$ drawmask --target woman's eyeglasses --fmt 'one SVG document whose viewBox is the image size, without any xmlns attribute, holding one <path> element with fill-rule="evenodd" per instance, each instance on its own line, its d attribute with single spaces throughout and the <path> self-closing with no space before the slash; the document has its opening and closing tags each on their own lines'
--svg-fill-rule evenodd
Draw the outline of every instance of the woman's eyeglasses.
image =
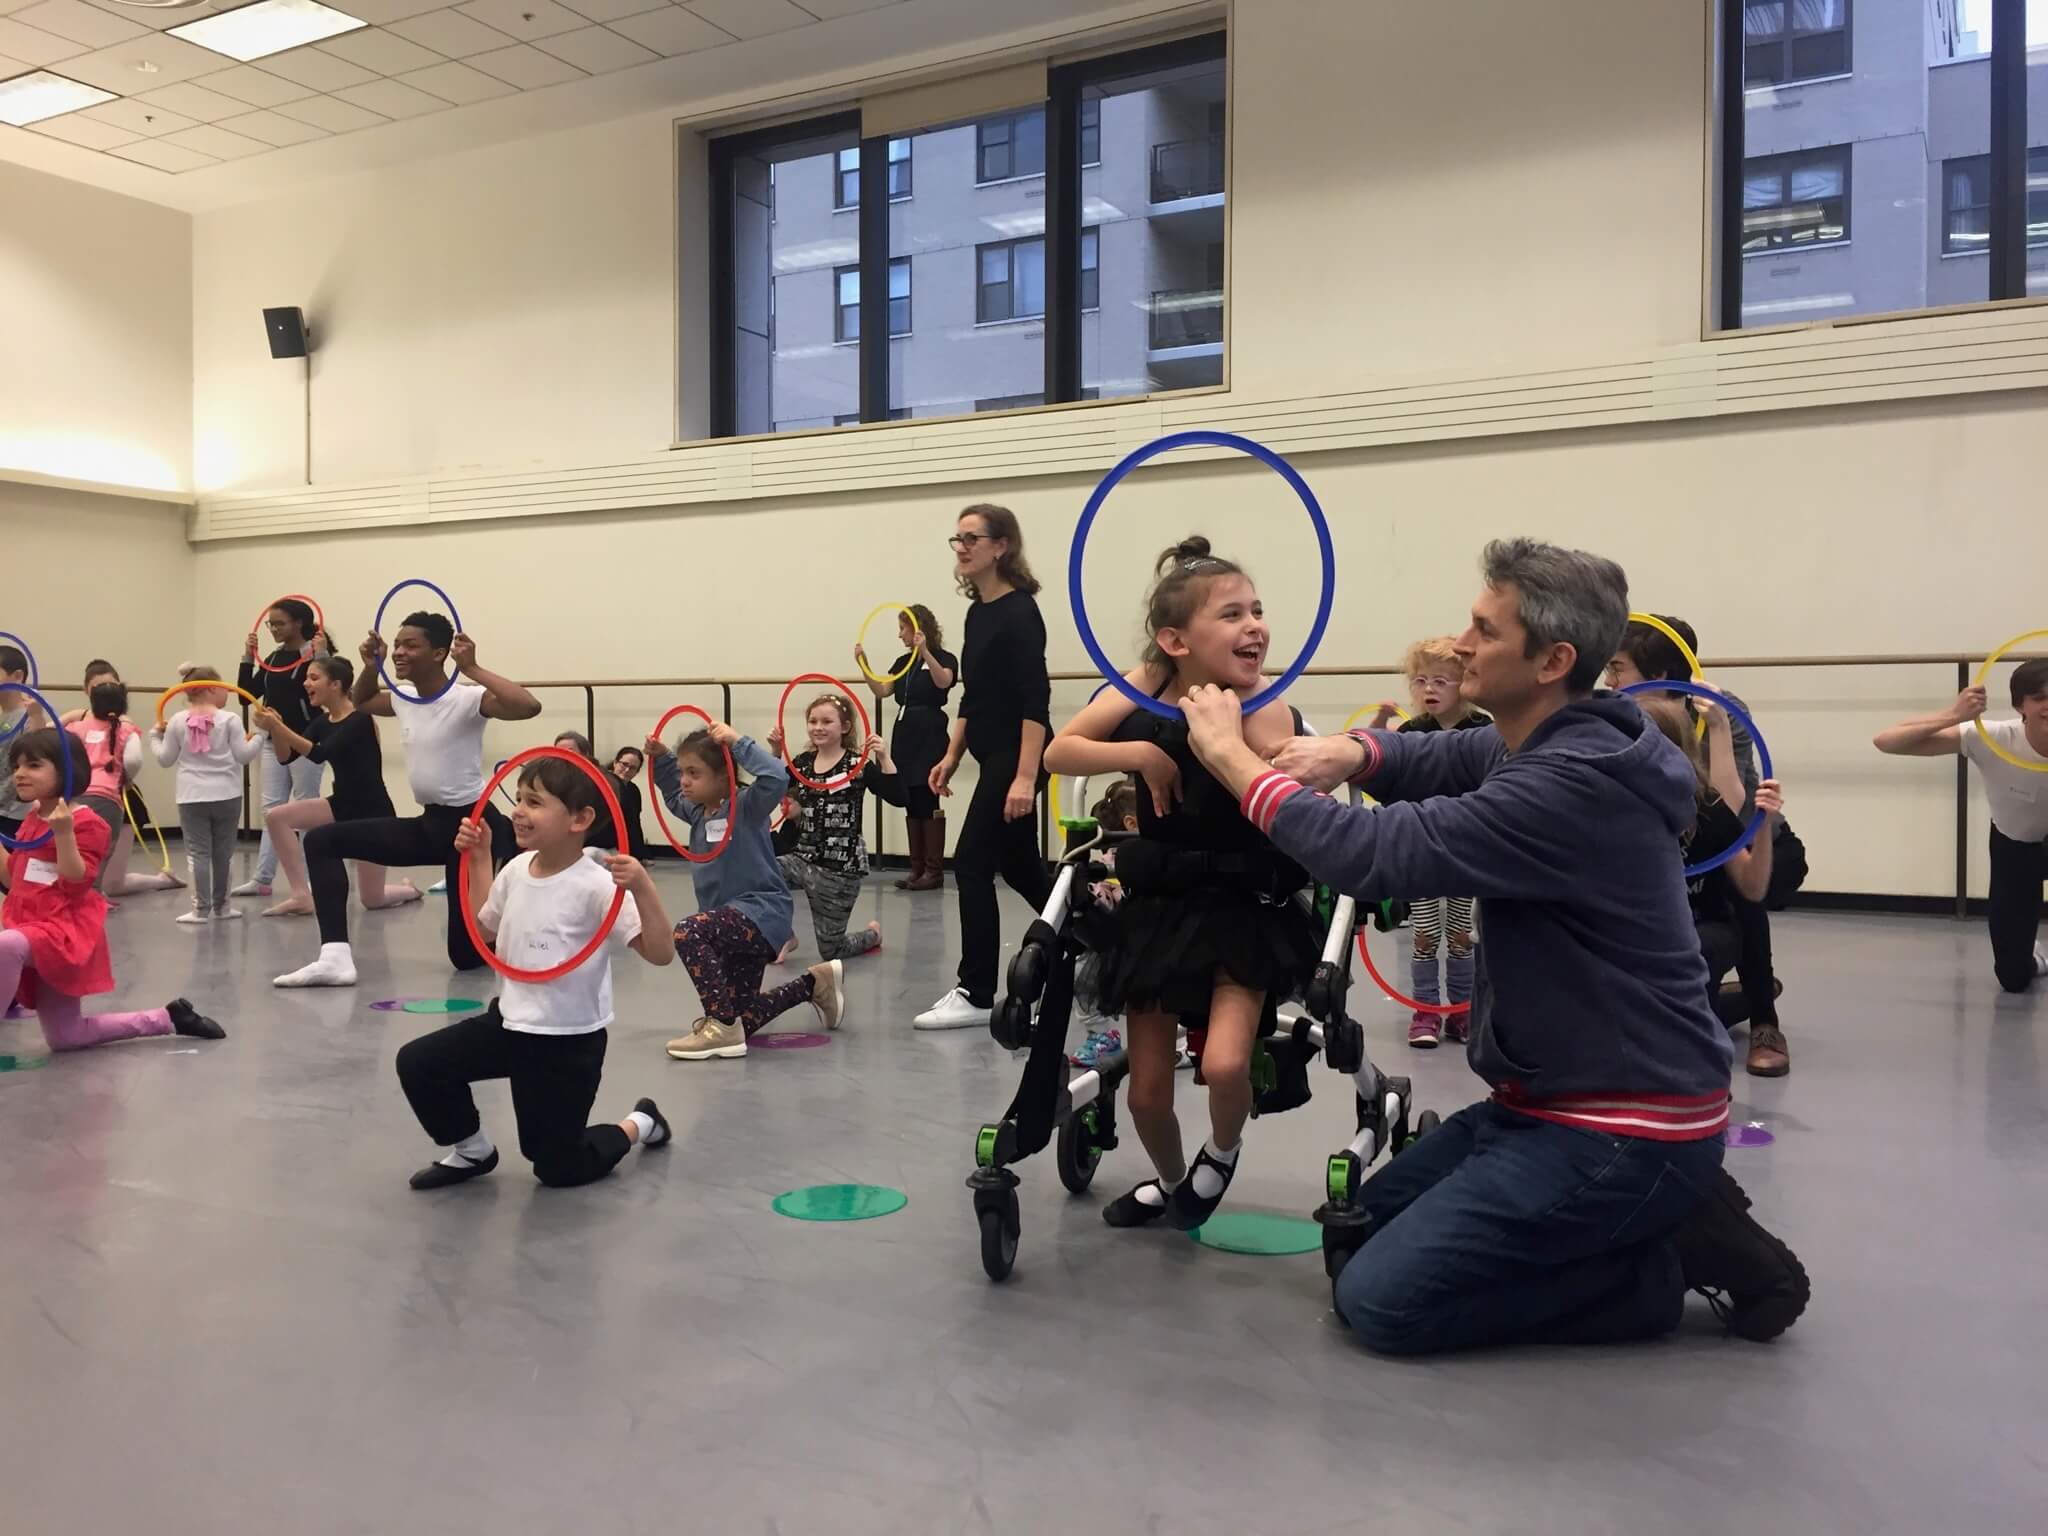
<svg viewBox="0 0 2048 1536">
<path fill-rule="evenodd" d="M 958 551 L 969 552 L 979 543 L 991 536 L 972 533 L 957 533 L 948 539 L 949 545 Z"/>
</svg>

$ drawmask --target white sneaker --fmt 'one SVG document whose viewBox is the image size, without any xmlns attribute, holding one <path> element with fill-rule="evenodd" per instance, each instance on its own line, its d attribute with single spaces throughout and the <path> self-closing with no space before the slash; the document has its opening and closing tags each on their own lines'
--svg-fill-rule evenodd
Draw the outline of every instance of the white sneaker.
<svg viewBox="0 0 2048 1536">
<path fill-rule="evenodd" d="M 253 877 L 231 888 L 229 894 L 236 897 L 271 896 L 272 890 L 270 883 L 259 881 Z"/>
<path fill-rule="evenodd" d="M 436 895 L 445 894 L 447 890 L 447 882 L 445 878 L 436 882 L 427 888 L 427 893 Z"/>
<path fill-rule="evenodd" d="M 188 911 L 176 917 L 175 921 L 182 925 L 205 925 L 211 920 L 208 914 L 196 911 Z"/>
<path fill-rule="evenodd" d="M 224 905 L 215 911 L 214 917 L 218 920 L 230 921 L 241 919 L 244 915 L 241 910 L 230 906 Z"/>
<path fill-rule="evenodd" d="M 946 1030 L 988 1026 L 991 1020 L 992 1009 L 973 1006 L 963 988 L 955 987 L 925 1012 L 914 1017 L 913 1027 L 918 1030 Z"/>
<path fill-rule="evenodd" d="M 297 970 L 274 978 L 274 986 L 288 988 L 319 987 L 348 987 L 356 985 L 357 977 L 349 944 L 345 942 L 323 943 L 319 958 L 314 962 Z"/>
</svg>

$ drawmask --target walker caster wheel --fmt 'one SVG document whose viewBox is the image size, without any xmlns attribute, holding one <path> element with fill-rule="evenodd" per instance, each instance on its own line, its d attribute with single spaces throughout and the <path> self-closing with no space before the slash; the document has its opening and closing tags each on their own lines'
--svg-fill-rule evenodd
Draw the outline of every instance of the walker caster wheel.
<svg viewBox="0 0 2048 1536">
<path fill-rule="evenodd" d="M 1350 1260 L 1364 1244 L 1370 1232 L 1370 1218 L 1360 1206 L 1332 1200 L 1319 1207 L 1313 1215 L 1322 1228 L 1322 1245 L 1326 1274 L 1334 1283 Z"/>
<path fill-rule="evenodd" d="M 1435 1110 L 1424 1110 L 1414 1119 L 1412 1132 L 1407 1128 L 1405 1117 L 1395 1149 L 1397 1154 L 1408 1149 L 1422 1136 L 1438 1128 L 1441 1123 L 1441 1116 Z"/>
<path fill-rule="evenodd" d="M 985 1200 L 983 1192 L 977 1191 L 975 1202 L 980 1233 L 981 1258 L 985 1271 L 991 1280 L 1003 1281 L 1011 1274 L 1015 1260 L 1020 1232 L 1019 1204 L 1014 1188 L 1006 1188 Z"/>
<path fill-rule="evenodd" d="M 1030 1043 L 1032 1032 L 1032 1013 L 1031 1006 L 1013 991 L 1000 1000 L 992 1015 L 989 1031 L 996 1044 L 1008 1050 L 1022 1049 Z"/>
<path fill-rule="evenodd" d="M 1059 1128 L 1056 1149 L 1057 1170 L 1062 1183 L 1071 1194 L 1082 1194 L 1089 1188 L 1101 1158 L 1101 1148 L 1097 1139 L 1098 1122 L 1096 1109 L 1092 1105 L 1066 1117 Z"/>
</svg>

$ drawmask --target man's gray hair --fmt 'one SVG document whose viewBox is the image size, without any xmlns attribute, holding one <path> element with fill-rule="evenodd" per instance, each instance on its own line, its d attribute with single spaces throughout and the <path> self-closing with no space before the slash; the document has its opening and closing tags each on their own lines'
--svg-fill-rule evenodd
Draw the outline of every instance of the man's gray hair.
<svg viewBox="0 0 2048 1536">
<path fill-rule="evenodd" d="M 1567 692 L 1578 696 L 1592 691 L 1623 638 L 1630 609 L 1626 574 L 1616 562 L 1597 555 L 1525 538 L 1490 541 L 1482 556 L 1484 580 L 1495 590 L 1512 583 L 1518 595 L 1518 616 L 1527 633 L 1525 654 L 1533 656 L 1539 649 L 1561 642 L 1574 646 L 1578 656 L 1566 681 Z"/>
</svg>

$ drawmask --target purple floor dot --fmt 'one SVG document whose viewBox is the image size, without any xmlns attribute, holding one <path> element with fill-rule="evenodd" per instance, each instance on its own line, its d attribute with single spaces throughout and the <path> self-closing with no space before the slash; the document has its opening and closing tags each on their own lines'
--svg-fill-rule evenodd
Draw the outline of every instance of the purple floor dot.
<svg viewBox="0 0 2048 1536">
<path fill-rule="evenodd" d="M 1730 1125 L 1723 1135 L 1724 1144 L 1731 1147 L 1752 1148 L 1771 1146 L 1774 1142 L 1775 1136 L 1759 1123 L 1752 1122 L 1744 1125 Z"/>
<path fill-rule="evenodd" d="M 775 1032 L 755 1035 L 749 1043 L 752 1049 L 782 1050 L 821 1047 L 830 1043 L 830 1036 L 826 1034 L 797 1032 Z"/>
</svg>

